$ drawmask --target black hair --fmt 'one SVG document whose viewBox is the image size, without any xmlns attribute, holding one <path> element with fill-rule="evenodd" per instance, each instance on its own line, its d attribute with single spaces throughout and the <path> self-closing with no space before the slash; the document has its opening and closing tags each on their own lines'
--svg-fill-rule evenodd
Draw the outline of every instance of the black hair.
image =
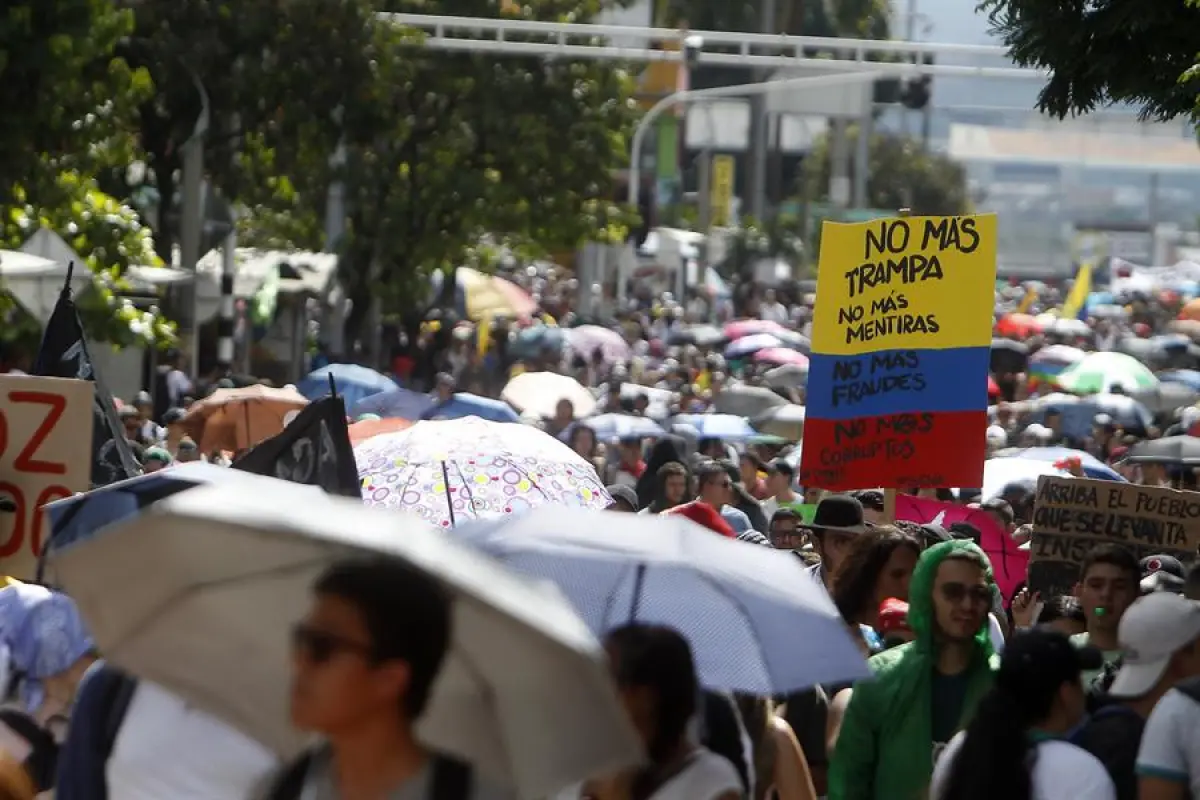
<svg viewBox="0 0 1200 800">
<path fill-rule="evenodd" d="M 856 537 L 833 577 L 832 597 L 839 612 L 847 623 L 856 624 L 863 622 L 863 618 L 874 604 L 876 587 L 884 568 L 896 549 L 900 547 L 909 547 L 918 558 L 922 550 L 919 541 L 910 535 L 890 526 L 877 526 Z"/>
<path fill-rule="evenodd" d="M 715 479 L 727 477 L 726 470 L 716 461 L 710 459 L 701 462 L 694 471 L 697 491 L 702 491 L 704 486 L 709 482 Z"/>
<path fill-rule="evenodd" d="M 1014 524 L 1015 520 L 1015 513 L 1011 504 L 1002 498 L 997 497 L 988 500 L 980 504 L 980 509 L 998 515 L 1008 525 Z"/>
<path fill-rule="evenodd" d="M 699 688 L 691 649 L 686 639 L 671 627 L 632 623 L 612 630 L 605 638 L 612 657 L 615 682 L 620 687 L 639 687 L 649 689 L 655 696 L 655 721 L 654 730 L 647 745 L 647 755 L 653 764 L 662 765 L 676 749 L 697 707 Z"/>
<path fill-rule="evenodd" d="M 1082 607 L 1077 598 L 1067 595 L 1055 595 L 1046 602 L 1036 621 L 1040 625 L 1063 619 L 1086 624 L 1086 617 Z"/>
<path fill-rule="evenodd" d="M 370 636 L 372 658 L 378 662 L 397 660 L 407 663 L 410 670 L 409 684 L 402 700 L 402 709 L 410 721 L 418 719 L 425 710 L 434 681 L 440 670 L 450 645 L 451 631 L 451 598 L 445 587 L 426 573 L 403 561 L 378 556 L 342 560 L 329 567 L 315 582 L 315 594 L 338 597 L 356 607 Z"/>
<path fill-rule="evenodd" d="M 1031 773 L 1033 768 L 1028 732 L 1047 717 L 1063 684 L 1072 681 L 1079 682 L 1081 670 L 1074 648 L 1065 635 L 1045 628 L 1017 633 L 1007 644 L 992 688 L 980 701 L 949 771 L 949 776 L 939 800 L 1029 800 L 1033 797 Z"/>
<path fill-rule="evenodd" d="M 572 429 L 567 443 L 570 448 L 574 449 L 578 441 L 579 435 L 585 432 L 590 434 L 593 454 L 598 448 L 599 440 L 594 429 L 588 425 L 582 424 L 576 424 Z"/>
<path fill-rule="evenodd" d="M 865 489 L 852 492 L 851 496 L 858 500 L 864 508 L 880 512 L 885 511 L 885 500 L 883 491 L 875 489 Z"/>
<path fill-rule="evenodd" d="M 1186 576 L 1185 587 L 1185 592 L 1200 590 L 1200 561 L 1198 561 L 1190 567 Z"/>
<path fill-rule="evenodd" d="M 1105 564 L 1114 566 L 1126 572 L 1133 586 L 1137 586 L 1141 579 L 1141 568 L 1138 560 L 1132 550 L 1122 545 L 1114 543 L 1105 543 L 1093 547 L 1083 559 L 1079 572 L 1079 580 L 1083 581 L 1091 567 L 1097 564 Z"/>
<path fill-rule="evenodd" d="M 982 533 L 978 527 L 966 521 L 959 521 L 953 523 L 949 526 L 948 531 L 955 539 L 965 540 L 970 541 L 978 545 L 981 541 Z"/>
<path fill-rule="evenodd" d="M 793 509 L 789 508 L 779 508 L 771 515 L 770 524 L 772 526 L 778 521 L 784 521 L 788 520 L 799 519 L 799 517 Z"/>
</svg>

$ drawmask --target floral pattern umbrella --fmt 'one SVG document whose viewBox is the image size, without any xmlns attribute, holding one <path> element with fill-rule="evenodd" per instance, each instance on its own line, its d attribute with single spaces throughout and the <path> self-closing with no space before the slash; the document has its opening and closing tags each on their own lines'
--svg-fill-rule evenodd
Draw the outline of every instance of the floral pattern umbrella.
<svg viewBox="0 0 1200 800">
<path fill-rule="evenodd" d="M 467 520 L 504 516 L 544 505 L 559 505 L 603 509 L 612 502 L 593 466 L 562 443 L 536 427 L 489 422 L 473 417 L 452 420 L 419 422 L 407 431 L 377 435 L 358 444 L 354 450 L 365 503 L 404 510 L 443 528 L 451 528 Z"/>
</svg>

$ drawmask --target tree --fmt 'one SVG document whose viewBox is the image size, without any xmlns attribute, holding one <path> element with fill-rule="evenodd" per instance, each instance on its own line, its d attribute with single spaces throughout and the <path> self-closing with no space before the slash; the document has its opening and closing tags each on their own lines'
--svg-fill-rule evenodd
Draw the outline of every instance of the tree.
<svg viewBox="0 0 1200 800">
<path fill-rule="evenodd" d="M 635 111 L 631 98 L 632 82 L 625 70 L 605 63 L 528 58 L 459 55 L 423 49 L 413 33 L 384 25 L 377 30 L 369 51 L 375 71 L 371 80 L 359 84 L 344 108 L 348 160 L 344 171 L 350 208 L 341 279 L 354 305 L 347 323 L 347 339 L 353 342 L 374 299 L 388 312 L 423 310 L 432 270 L 448 271 L 470 259 L 484 241 L 525 253 L 576 247 L 583 239 L 624 234 L 622 209 L 609 202 L 614 170 L 624 165 Z M 587 20 L 600 10 L 598 0 L 534 0 L 521 5 L 527 18 Z M 467 16 L 495 16 L 496 6 L 488 0 L 441 0 L 437 2 L 399 3 L 389 9 Z"/>
<path fill-rule="evenodd" d="M 965 171 L 961 166 L 946 156 L 926 151 L 918 140 L 904 136 L 877 133 L 871 136 L 868 162 L 867 205 L 872 208 L 885 209 L 911 208 L 913 215 L 953 215 L 969 213 L 971 208 Z M 828 189 L 830 181 L 830 153 L 829 140 L 827 136 L 819 140 L 806 160 L 802 178 L 802 196 L 811 201 L 828 204 Z M 853 182 L 855 163 L 851 160 L 850 177 Z M 857 133 L 851 126 L 846 134 L 852 138 Z"/>
<path fill-rule="evenodd" d="M 43 207 L 18 187 L 14 193 L 14 204 L 5 208 L 0 247 L 17 249 L 41 227 L 58 233 L 84 261 L 76 268 L 89 270 L 93 278 L 92 285 L 77 297 L 82 321 L 89 336 L 119 346 L 138 344 L 163 346 L 175 340 L 175 326 L 156 310 L 139 310 L 126 296 L 132 288 L 125 271 L 132 265 L 163 266 L 155 252 L 150 229 L 143 224 L 135 210 L 99 190 L 94 180 L 67 171 L 58 176 L 55 195 L 70 198 L 67 203 Z M 13 332 L 37 335 L 41 330 L 24 322 Z M 0 313 L 12 310 L 0 300 Z"/>
<path fill-rule="evenodd" d="M 977 8 L 988 13 L 994 33 L 998 34 L 1018 64 L 1050 70 L 1051 76 L 1039 96 L 1038 108 L 1057 117 L 1086 112 L 1113 103 L 1127 103 L 1139 106 L 1147 118 L 1167 119 L 1194 112 L 1198 95 L 1195 83 L 1180 79 L 1195 63 L 1200 52 L 1200 18 L 1194 3 L 1128 0 L 1096 0 L 1087 3 L 1056 0 L 983 0 Z"/>
<path fill-rule="evenodd" d="M 779 0 L 775 3 L 776 17 L 773 30 L 792 35 L 842 37 L 885 38 L 888 33 L 889 6 L 885 0 Z M 671 4 L 665 24 L 676 25 L 684 21 L 694 30 L 722 30 L 759 33 L 763 0 L 677 0 Z"/>
<path fill-rule="evenodd" d="M 54 191 L 58 174 L 64 169 L 86 169 L 85 163 L 122 127 L 134 103 L 147 96 L 150 88 L 147 74 L 133 69 L 114 53 L 119 41 L 133 30 L 133 13 L 109 0 L 6 0 L 0 19 L 0 107 L 3 111 L 3 123 L 0 127 L 0 206 L 11 200 L 16 185 L 41 195 Z"/>
</svg>

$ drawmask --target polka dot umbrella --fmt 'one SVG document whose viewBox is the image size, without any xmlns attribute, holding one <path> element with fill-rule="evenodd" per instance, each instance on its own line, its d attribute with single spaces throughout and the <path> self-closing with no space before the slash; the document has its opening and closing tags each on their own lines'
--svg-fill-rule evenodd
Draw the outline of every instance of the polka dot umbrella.
<svg viewBox="0 0 1200 800">
<path fill-rule="evenodd" d="M 564 444 L 539 429 L 529 426 L 488 422 L 475 416 L 452 420 L 422 421 L 405 431 L 379 434 L 357 444 L 354 449 L 364 502 L 372 505 L 403 509 L 443 528 L 451 528 L 468 520 L 504 516 L 547 504 L 602 509 L 612 502 L 593 466 Z"/>
</svg>

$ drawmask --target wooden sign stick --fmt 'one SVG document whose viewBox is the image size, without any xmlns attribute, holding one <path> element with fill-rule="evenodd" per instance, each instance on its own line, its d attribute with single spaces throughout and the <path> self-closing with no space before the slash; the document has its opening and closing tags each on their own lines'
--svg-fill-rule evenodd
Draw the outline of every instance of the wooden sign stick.
<svg viewBox="0 0 1200 800">
<path fill-rule="evenodd" d="M 883 524 L 891 524 L 895 522 L 896 508 L 896 500 L 897 488 L 883 488 L 883 499 L 884 503 L 883 516 Z M 911 209 L 906 207 L 898 209 L 897 216 L 903 218 L 911 216 Z"/>
</svg>

